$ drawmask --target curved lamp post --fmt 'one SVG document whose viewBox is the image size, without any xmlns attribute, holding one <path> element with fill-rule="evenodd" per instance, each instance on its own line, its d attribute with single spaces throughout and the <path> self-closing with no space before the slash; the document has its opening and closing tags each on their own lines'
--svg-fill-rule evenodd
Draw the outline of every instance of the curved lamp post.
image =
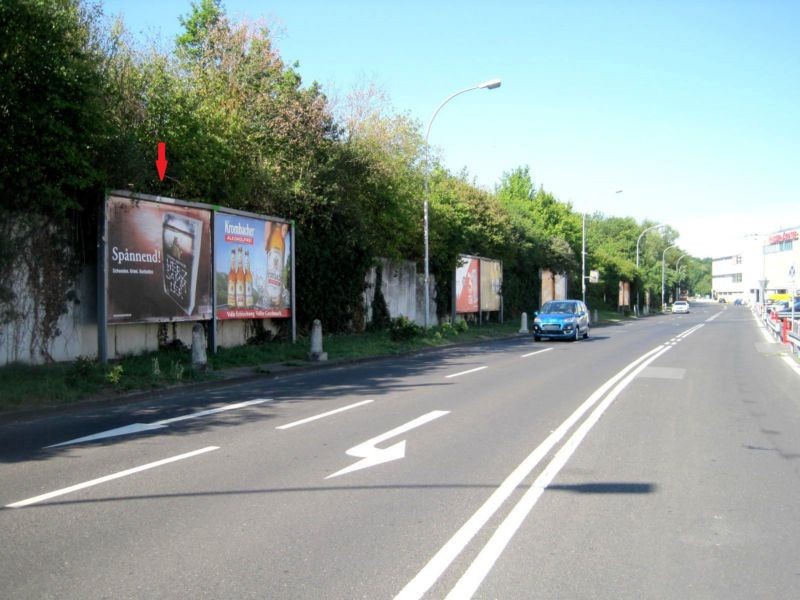
<svg viewBox="0 0 800 600">
<path fill-rule="evenodd" d="M 636 248 L 636 266 L 638 271 L 639 265 L 639 245 L 642 238 L 646 233 L 652 230 L 663 227 L 668 226 L 665 224 L 659 224 L 647 228 L 641 232 L 637 239 Z M 638 313 L 640 301 L 640 286 L 637 286 L 637 302 L 636 309 Z"/>
<path fill-rule="evenodd" d="M 424 185 L 424 312 L 424 326 L 427 330 L 429 323 L 429 217 L 429 187 L 430 169 L 428 139 L 432 124 L 439 111 L 451 100 L 459 95 L 473 90 L 482 89 L 495 89 L 501 86 L 502 81 L 499 79 L 492 79 L 470 87 L 457 91 L 446 98 L 435 110 L 429 121 L 425 136 L 426 162 Z"/>
</svg>

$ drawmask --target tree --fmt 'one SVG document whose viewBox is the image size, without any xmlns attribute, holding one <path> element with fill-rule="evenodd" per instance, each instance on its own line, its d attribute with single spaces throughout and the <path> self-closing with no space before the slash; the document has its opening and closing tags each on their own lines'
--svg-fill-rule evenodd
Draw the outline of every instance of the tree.
<svg viewBox="0 0 800 600">
<path fill-rule="evenodd" d="M 103 103 L 102 55 L 98 43 L 98 14 L 85 9 L 75 0 L 40 2 L 28 0 L 4 0 L 0 5 L 0 197 L 4 198 L 0 210 L 0 313 L 3 321 L 26 320 L 30 325 L 31 354 L 38 353 L 49 359 L 49 344 L 58 334 L 57 322 L 75 295 L 72 289 L 86 250 L 84 231 L 91 229 L 96 202 L 103 183 L 99 152 L 107 131 Z"/>
</svg>

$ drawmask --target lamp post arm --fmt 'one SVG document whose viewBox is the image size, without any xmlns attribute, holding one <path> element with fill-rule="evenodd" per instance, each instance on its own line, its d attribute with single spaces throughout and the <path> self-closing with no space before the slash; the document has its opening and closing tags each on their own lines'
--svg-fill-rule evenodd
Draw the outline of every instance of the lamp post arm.
<svg viewBox="0 0 800 600">
<path fill-rule="evenodd" d="M 641 232 L 637 239 L 636 248 L 636 263 L 637 269 L 639 266 L 639 244 L 643 236 L 648 232 L 655 229 L 666 226 L 666 224 L 659 224 L 647 228 Z"/>
<path fill-rule="evenodd" d="M 445 105 L 454 98 L 459 95 L 480 88 L 478 85 L 463 89 L 454 93 L 449 96 L 443 101 L 440 104 L 436 109 L 430 119 L 426 130 L 425 139 L 426 146 L 427 146 L 429 135 L 434 119 Z"/>
</svg>

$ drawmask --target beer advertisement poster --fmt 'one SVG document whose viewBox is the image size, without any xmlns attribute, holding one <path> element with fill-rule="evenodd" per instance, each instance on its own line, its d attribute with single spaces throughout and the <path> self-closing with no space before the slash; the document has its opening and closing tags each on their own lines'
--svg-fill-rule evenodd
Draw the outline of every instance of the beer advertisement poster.
<svg viewBox="0 0 800 600">
<path fill-rule="evenodd" d="M 460 255 L 458 259 L 458 265 L 456 271 L 456 313 L 477 313 L 479 310 L 479 259 L 470 256 Z"/>
<path fill-rule="evenodd" d="M 106 260 L 108 284 L 108 323 L 123 323 L 203 320 L 212 318 L 211 287 L 211 211 L 175 204 L 109 195 L 106 204 Z"/>
<path fill-rule="evenodd" d="M 479 271 L 480 277 L 480 307 L 481 311 L 500 311 L 501 303 L 502 273 L 502 262 L 495 260 L 481 258 Z"/>
<path fill-rule="evenodd" d="M 237 319 L 291 318 L 292 303 L 291 285 L 292 251 L 291 226 L 285 222 L 247 217 L 231 213 L 217 212 L 215 216 L 215 263 L 216 315 L 218 320 Z"/>
</svg>

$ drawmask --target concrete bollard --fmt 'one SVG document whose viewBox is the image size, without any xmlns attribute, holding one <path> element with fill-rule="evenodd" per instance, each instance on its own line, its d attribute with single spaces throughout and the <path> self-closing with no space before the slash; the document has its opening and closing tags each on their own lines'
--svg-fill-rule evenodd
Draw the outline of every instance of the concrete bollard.
<svg viewBox="0 0 800 600">
<path fill-rule="evenodd" d="M 599 313 L 598 309 L 594 309 L 592 312 L 592 324 L 597 324 L 599 321 Z"/>
<path fill-rule="evenodd" d="M 192 329 L 192 365 L 195 370 L 205 371 L 208 366 L 205 335 L 204 329 L 202 325 L 197 322 Z"/>
<path fill-rule="evenodd" d="M 326 361 L 328 357 L 326 352 L 323 351 L 322 332 L 322 327 L 320 319 L 315 319 L 312 326 L 311 341 L 311 350 L 308 356 L 310 361 Z"/>
<path fill-rule="evenodd" d="M 524 334 L 525 334 L 529 333 L 527 313 L 523 312 L 521 316 L 521 326 L 519 332 L 519 333 Z"/>
</svg>

